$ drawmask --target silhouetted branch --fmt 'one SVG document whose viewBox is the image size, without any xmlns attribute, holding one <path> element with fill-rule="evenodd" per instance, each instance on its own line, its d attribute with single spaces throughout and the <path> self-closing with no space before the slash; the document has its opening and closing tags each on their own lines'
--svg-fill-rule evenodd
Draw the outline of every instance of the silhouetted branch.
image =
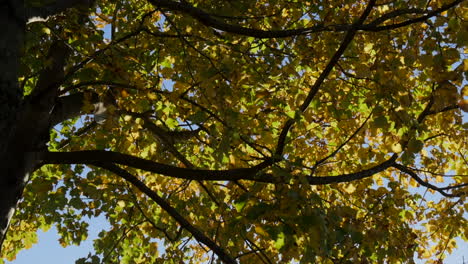
<svg viewBox="0 0 468 264">
<path fill-rule="evenodd" d="M 141 181 L 136 177 L 125 170 L 113 164 L 109 163 L 101 163 L 97 162 L 93 165 L 103 168 L 116 174 L 122 178 L 126 180 L 132 184 L 142 192 L 144 193 L 155 202 L 172 217 L 173 217 L 180 226 L 188 231 L 200 242 L 204 244 L 216 253 L 219 258 L 226 263 L 237 263 L 227 252 L 204 234 L 181 215 L 177 211 L 177 210 L 155 192 L 148 187 Z"/>
<path fill-rule="evenodd" d="M 63 140 L 59 142 L 57 146 L 56 147 L 57 149 L 61 149 L 68 145 L 71 141 L 73 137 L 79 137 L 85 134 L 97 126 L 97 123 L 94 121 L 83 127 L 79 128 L 73 136 Z"/>
<path fill-rule="evenodd" d="M 331 153 L 325 157 L 316 162 L 314 166 L 313 167 L 312 171 L 314 171 L 317 167 L 328 159 L 334 156 L 350 141 L 358 134 L 365 125 L 372 115 L 372 111 L 358 129 L 354 131 L 354 133 L 350 136 L 339 146 Z"/>
<path fill-rule="evenodd" d="M 33 7 L 26 8 L 26 21 L 29 23 L 46 21 L 48 17 L 61 13 L 67 9 L 80 6 L 85 7 L 89 7 L 93 4 L 95 0 L 56 0 L 54 1 L 47 1 L 47 4 L 43 6 Z"/>
<path fill-rule="evenodd" d="M 446 4 L 439 8 L 432 11 L 427 12 L 426 15 L 421 16 L 413 19 L 406 20 L 406 21 L 394 24 L 376 27 L 374 27 L 371 22 L 371 24 L 365 25 L 360 29 L 362 30 L 369 31 L 373 31 L 375 32 L 380 31 L 391 30 L 407 26 L 416 23 L 422 22 L 427 20 L 435 16 L 436 16 L 445 11 L 456 6 L 464 1 L 465 0 L 457 0 L 450 3 Z M 380 22 L 381 23 L 385 21 Z"/>
<path fill-rule="evenodd" d="M 302 104 L 299 108 L 299 111 L 304 112 L 308 107 L 319 90 L 320 87 L 339 60 L 342 55 L 355 36 L 358 27 L 363 24 L 365 20 L 370 13 L 376 1 L 370 1 L 365 10 L 362 14 L 358 20 L 348 32 L 347 32 L 338 49 L 334 54 L 326 66 L 312 86 L 306 98 Z M 276 158 L 280 158 L 282 156 L 285 145 L 286 138 L 289 131 L 295 122 L 295 119 L 289 119 L 283 127 L 278 139 L 277 145 L 275 153 Z"/>
<path fill-rule="evenodd" d="M 212 181 L 217 180 L 236 180 L 248 177 L 269 166 L 272 162 L 263 162 L 250 168 L 241 168 L 226 170 L 208 170 L 188 168 L 182 168 L 170 165 L 160 163 L 117 152 L 101 150 L 90 150 L 86 151 L 62 152 L 45 152 L 44 155 L 43 164 L 95 164 L 96 162 L 115 163 L 156 173 L 167 176 L 185 179 L 205 181 L 206 180 Z"/>
<path fill-rule="evenodd" d="M 183 168 L 159 163 L 129 155 L 116 152 L 101 150 L 90 150 L 86 151 L 64 152 L 47 152 L 43 153 L 43 164 L 88 164 L 115 163 L 171 177 L 201 181 L 226 181 L 247 180 L 268 183 L 277 183 L 288 184 L 292 178 L 298 179 L 304 176 L 297 176 L 283 177 L 266 173 L 260 173 L 261 170 L 266 168 L 273 164 L 273 161 L 268 160 L 250 168 L 241 168 L 225 170 L 209 170 L 189 168 Z M 397 157 L 395 153 L 392 157 L 385 161 L 368 169 L 353 173 L 334 176 L 308 176 L 304 177 L 309 184 L 314 185 L 321 185 L 333 183 L 348 182 L 369 177 L 385 170 L 393 165 Z"/>
<path fill-rule="evenodd" d="M 367 24 L 351 25 L 345 24 L 328 25 L 320 24 L 310 27 L 293 29 L 271 30 L 266 30 L 254 29 L 227 23 L 217 18 L 218 16 L 212 15 L 199 8 L 193 6 L 189 3 L 185 1 L 176 2 L 169 0 L 149 0 L 149 2 L 155 6 L 168 9 L 175 12 L 180 12 L 191 16 L 204 25 L 223 31 L 236 34 L 260 38 L 282 38 L 321 32 L 343 32 L 352 30 L 352 29 L 364 31 L 380 31 L 396 29 L 416 23 L 425 21 L 463 2 L 463 0 L 459 0 L 446 4 L 439 8 L 432 11 L 423 10 L 415 8 L 400 9 L 387 13 Z M 396 24 L 381 26 L 377 26 L 389 20 L 407 14 L 422 14 L 426 14 L 419 17 L 411 19 Z"/>
<path fill-rule="evenodd" d="M 421 185 L 438 192 L 442 195 L 446 197 L 459 197 L 465 193 L 452 194 L 445 192 L 445 190 L 452 189 L 456 187 L 452 186 L 441 188 L 427 182 L 423 180 L 413 171 L 407 167 L 396 163 L 391 166 L 393 167 L 408 175 L 418 182 Z M 457 187 L 457 188 L 466 186 L 462 184 Z"/>
</svg>

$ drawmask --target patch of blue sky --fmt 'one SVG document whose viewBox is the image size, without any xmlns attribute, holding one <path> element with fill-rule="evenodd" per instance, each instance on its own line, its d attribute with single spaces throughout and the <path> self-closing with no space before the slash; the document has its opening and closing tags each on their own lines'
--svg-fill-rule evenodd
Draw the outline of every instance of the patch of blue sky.
<svg viewBox="0 0 468 264">
<path fill-rule="evenodd" d="M 38 231 L 38 244 L 34 245 L 30 249 L 21 251 L 13 262 L 6 261 L 7 264 L 21 264 L 42 263 L 55 264 L 74 263 L 74 261 L 80 258 L 85 257 L 90 253 L 94 253 L 93 244 L 93 240 L 97 239 L 99 234 L 102 230 L 106 230 L 110 227 L 103 215 L 95 218 L 89 218 L 85 221 L 89 223 L 88 234 L 88 239 L 84 241 L 79 245 L 73 245 L 63 248 L 58 241 L 59 235 L 56 228 L 54 227 L 45 232 L 43 231 Z"/>
</svg>

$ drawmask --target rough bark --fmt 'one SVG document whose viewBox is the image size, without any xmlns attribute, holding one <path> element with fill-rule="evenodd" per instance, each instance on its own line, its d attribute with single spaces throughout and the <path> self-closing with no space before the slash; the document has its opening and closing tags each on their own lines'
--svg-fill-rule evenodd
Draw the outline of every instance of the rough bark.
<svg viewBox="0 0 468 264">
<path fill-rule="evenodd" d="M 2 174 L 0 177 L 0 243 L 3 243 L 4 238 L 8 228 L 10 219 L 14 213 L 15 207 L 28 176 L 25 169 L 27 167 L 25 155 L 21 151 L 10 144 L 16 127 L 15 124 L 17 114 L 21 106 L 21 98 L 22 94 L 19 88 L 18 76 L 19 53 L 24 37 L 24 30 L 25 24 L 21 18 L 23 1 L 3 1 L 0 5 L 0 25 L 5 25 L 0 32 L 0 136 L 0 170 Z"/>
<path fill-rule="evenodd" d="M 18 82 L 19 57 L 24 41 L 26 22 L 30 15 L 25 11 L 24 2 L 19 0 L 11 1 L 0 1 L 0 25 L 5 25 L 0 32 L 0 165 L 1 174 L 0 179 L 0 249 L 6 236 L 10 221 L 15 211 L 18 202 L 31 173 L 41 158 L 39 153 L 44 150 L 49 139 L 49 133 L 52 123 L 50 114 L 54 108 L 57 100 L 59 86 L 63 82 L 64 74 L 63 70 L 66 59 L 69 52 L 66 46 L 58 42 L 52 45 L 48 57 L 54 63 L 43 69 L 33 93 L 29 96 L 24 98 Z M 48 6 L 48 12 L 44 15 L 52 15 L 76 4 L 83 4 L 84 1 L 56 1 L 60 6 Z M 71 113 L 61 113 L 56 116 L 70 117 Z"/>
</svg>

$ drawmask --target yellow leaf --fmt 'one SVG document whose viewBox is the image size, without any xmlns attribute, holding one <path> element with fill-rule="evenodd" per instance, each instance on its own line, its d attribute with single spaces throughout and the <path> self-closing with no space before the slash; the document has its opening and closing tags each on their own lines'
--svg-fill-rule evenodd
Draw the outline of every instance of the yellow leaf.
<svg viewBox="0 0 468 264">
<path fill-rule="evenodd" d="M 412 178 L 410 178 L 410 186 L 414 187 L 418 187 L 420 185 L 416 182 L 417 181 Z"/>
<path fill-rule="evenodd" d="M 391 147 L 391 148 L 394 153 L 398 153 L 402 152 L 402 147 L 400 143 L 394 143 Z"/>
<path fill-rule="evenodd" d="M 236 160 L 234 156 L 235 155 L 230 154 L 229 157 L 229 161 L 230 165 L 235 165 L 236 164 Z"/>
<path fill-rule="evenodd" d="M 346 192 L 350 194 L 354 192 L 356 189 L 356 188 L 353 184 L 349 184 L 344 188 L 345 192 Z"/>
<path fill-rule="evenodd" d="M 364 48 L 364 52 L 367 53 L 369 53 L 373 48 L 374 44 L 372 43 L 368 43 L 366 44 L 365 44 Z"/>
<path fill-rule="evenodd" d="M 45 27 L 43 28 L 42 29 L 42 30 L 45 34 L 50 35 L 51 34 L 51 30 L 49 28 Z"/>
<path fill-rule="evenodd" d="M 383 185 L 383 181 L 381 177 L 379 177 L 376 179 L 376 183 L 378 186 L 382 186 Z"/>
<path fill-rule="evenodd" d="M 125 98 L 129 96 L 129 94 L 126 90 L 122 89 L 121 91 L 121 95 L 124 99 Z"/>
<path fill-rule="evenodd" d="M 422 258 L 426 259 L 431 257 L 432 256 L 432 252 L 425 250 L 427 251 L 424 251 L 423 255 L 422 253 Z"/>
<path fill-rule="evenodd" d="M 468 96 L 468 85 L 466 85 L 462 88 L 461 93 L 461 95 L 464 96 Z"/>
<path fill-rule="evenodd" d="M 157 95 L 155 93 L 151 92 L 147 94 L 148 99 L 153 100 L 157 100 Z"/>
<path fill-rule="evenodd" d="M 458 105 L 462 111 L 463 110 L 464 112 L 468 112 L 468 100 L 466 99 L 463 100 L 458 103 Z"/>
<path fill-rule="evenodd" d="M 256 233 L 257 233 L 263 236 L 268 236 L 268 234 L 263 228 L 259 226 L 255 226 L 255 229 Z"/>
</svg>

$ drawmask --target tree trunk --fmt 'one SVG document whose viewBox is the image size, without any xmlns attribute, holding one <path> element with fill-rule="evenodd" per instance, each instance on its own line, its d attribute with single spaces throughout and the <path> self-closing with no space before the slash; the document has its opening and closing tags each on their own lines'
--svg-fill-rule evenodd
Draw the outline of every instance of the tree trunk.
<svg viewBox="0 0 468 264">
<path fill-rule="evenodd" d="M 0 25 L 5 25 L 0 32 L 0 170 L 2 174 L 0 178 L 0 250 L 4 240 L 9 224 L 29 177 L 41 159 L 38 154 L 46 150 L 46 144 L 49 140 L 49 129 L 55 124 L 79 114 L 83 103 L 80 96 L 72 96 L 57 98 L 59 87 L 64 80 L 64 67 L 70 51 L 68 47 L 59 41 L 53 43 L 50 48 L 47 61 L 51 61 L 51 65 L 44 65 L 33 92 L 25 98 L 18 82 L 20 58 L 25 35 L 26 21 L 46 19 L 69 8 L 80 6 L 86 8 L 92 4 L 93 0 L 58 0 L 46 6 L 30 8 L 25 8 L 23 0 L 8 1 L 0 1 Z M 84 11 L 82 15 L 88 15 Z M 65 108 L 64 103 L 69 104 Z"/>
<path fill-rule="evenodd" d="M 21 196 L 25 183 L 28 179 L 28 171 L 32 164 L 31 155 L 25 155 L 24 146 L 15 146 L 19 139 L 15 132 L 17 131 L 17 122 L 22 103 L 22 94 L 18 82 L 19 56 L 24 39 L 25 25 L 23 10 L 23 1 L 3 1 L 0 5 L 0 25 L 5 25 L 0 32 L 0 144 L 0 170 L 2 175 L 0 177 L 0 247 L 3 242 L 9 225 L 10 220 L 14 213 L 17 203 Z"/>
</svg>

